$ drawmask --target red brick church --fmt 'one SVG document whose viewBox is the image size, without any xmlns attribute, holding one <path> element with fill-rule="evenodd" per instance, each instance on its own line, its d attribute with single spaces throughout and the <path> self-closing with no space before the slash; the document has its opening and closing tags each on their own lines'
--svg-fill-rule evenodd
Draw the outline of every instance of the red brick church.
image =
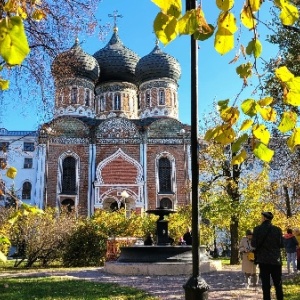
<svg viewBox="0 0 300 300">
<path fill-rule="evenodd" d="M 114 210 L 124 207 L 128 215 L 131 211 L 141 212 L 161 206 L 176 209 L 176 207 L 190 203 L 190 153 L 189 126 L 181 123 L 178 119 L 178 83 L 181 72 L 180 65 L 176 59 L 161 50 L 158 43 L 149 54 L 141 58 L 123 44 L 115 27 L 112 37 L 106 46 L 92 55 L 86 54 L 76 40 L 74 46 L 57 56 L 52 65 L 52 72 L 55 83 L 55 114 L 52 121 L 43 125 L 39 136 L 40 152 L 39 161 L 41 173 L 46 175 L 40 178 L 40 191 L 44 206 L 65 207 L 81 215 L 92 215 L 98 209 Z"/>
</svg>

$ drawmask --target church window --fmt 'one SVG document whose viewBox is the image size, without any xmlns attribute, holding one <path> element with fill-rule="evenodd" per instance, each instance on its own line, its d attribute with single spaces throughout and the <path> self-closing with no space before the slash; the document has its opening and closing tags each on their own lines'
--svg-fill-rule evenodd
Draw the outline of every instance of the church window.
<svg viewBox="0 0 300 300">
<path fill-rule="evenodd" d="M 34 150 L 34 143 L 32 142 L 24 142 L 23 149 L 23 151 L 28 152 L 33 152 Z"/>
<path fill-rule="evenodd" d="M 65 194 L 76 194 L 76 161 L 74 157 L 69 156 L 64 159 L 62 165 L 63 172 L 62 179 L 62 193 Z"/>
<path fill-rule="evenodd" d="M 160 89 L 159 92 L 159 105 L 165 105 L 165 94 L 164 90 Z"/>
<path fill-rule="evenodd" d="M 31 183 L 27 181 L 28 182 L 24 182 L 23 184 L 22 191 L 22 199 L 25 200 L 31 199 L 31 191 L 32 187 Z"/>
<path fill-rule="evenodd" d="M 31 169 L 33 165 L 33 159 L 31 158 L 24 158 L 24 168 L 27 169 Z"/>
<path fill-rule="evenodd" d="M 77 104 L 78 92 L 78 91 L 77 87 L 73 87 L 71 90 L 71 104 Z"/>
<path fill-rule="evenodd" d="M 114 110 L 120 110 L 121 108 L 121 100 L 120 93 L 116 93 L 114 96 Z"/>
<path fill-rule="evenodd" d="M 168 198 L 162 198 L 160 201 L 160 207 L 170 209 L 172 209 L 172 201 Z"/>
<path fill-rule="evenodd" d="M 169 159 L 165 157 L 163 157 L 159 159 L 158 171 L 159 179 L 159 193 L 161 193 L 172 192 L 171 185 L 171 164 Z"/>
<path fill-rule="evenodd" d="M 106 111 L 105 110 L 105 100 L 103 96 L 101 96 L 100 99 L 100 112 Z"/>
<path fill-rule="evenodd" d="M 138 109 L 142 108 L 141 107 L 140 102 L 140 96 L 138 93 L 137 97 Z"/>
<path fill-rule="evenodd" d="M 91 95 L 90 94 L 90 90 L 86 89 L 85 92 L 85 106 L 90 106 L 90 101 Z"/>
<path fill-rule="evenodd" d="M 68 198 L 63 200 L 62 200 L 61 204 L 63 208 L 67 213 L 71 213 L 74 209 L 75 203 L 73 199 Z"/>
<path fill-rule="evenodd" d="M 148 90 L 147 89 L 146 96 L 146 107 L 150 107 L 151 97 L 150 95 L 150 91 Z"/>
</svg>

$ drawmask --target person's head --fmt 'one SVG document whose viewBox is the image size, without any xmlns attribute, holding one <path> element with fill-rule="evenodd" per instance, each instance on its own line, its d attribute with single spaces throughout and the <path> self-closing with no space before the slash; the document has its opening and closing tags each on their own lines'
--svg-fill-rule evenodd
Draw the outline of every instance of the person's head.
<svg viewBox="0 0 300 300">
<path fill-rule="evenodd" d="M 292 234 L 293 232 L 294 231 L 290 228 L 288 228 L 287 231 L 288 234 Z"/>
<path fill-rule="evenodd" d="M 273 215 L 272 212 L 263 212 L 261 213 L 262 217 L 262 222 L 267 221 L 265 220 L 271 221 L 273 219 Z"/>
<path fill-rule="evenodd" d="M 251 239 L 253 234 L 252 230 L 248 229 L 247 231 L 246 229 L 246 234 L 247 238 Z"/>
</svg>

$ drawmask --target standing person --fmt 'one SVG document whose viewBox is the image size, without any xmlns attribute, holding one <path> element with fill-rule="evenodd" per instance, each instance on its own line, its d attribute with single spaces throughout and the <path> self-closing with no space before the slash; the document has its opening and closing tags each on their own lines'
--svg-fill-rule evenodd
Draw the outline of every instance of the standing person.
<svg viewBox="0 0 300 300">
<path fill-rule="evenodd" d="M 183 236 L 183 240 L 184 240 L 186 245 L 192 245 L 192 234 L 191 227 L 187 227 L 187 230 Z"/>
<path fill-rule="evenodd" d="M 254 249 L 251 245 L 251 241 L 253 234 L 252 230 L 247 230 L 246 232 L 246 236 L 241 239 L 239 246 L 239 250 L 242 255 L 242 271 L 245 275 L 245 286 L 247 289 L 250 287 L 251 281 L 254 287 L 257 285 L 258 278 L 256 272 L 256 265 L 254 264 L 254 260 L 249 260 L 248 254 L 254 250 Z"/>
<path fill-rule="evenodd" d="M 296 261 L 297 255 L 296 253 L 297 251 L 296 247 L 298 246 L 298 242 L 296 238 L 293 233 L 292 229 L 288 227 L 287 232 L 284 236 L 284 244 L 287 256 L 287 266 L 288 274 L 292 273 L 291 272 L 290 267 L 292 263 L 293 272 L 296 273 L 297 271 Z"/>
<path fill-rule="evenodd" d="M 294 231 L 295 236 L 298 242 L 297 251 L 297 271 L 299 271 L 300 269 L 300 232 L 299 228 L 295 228 Z"/>
<path fill-rule="evenodd" d="M 255 227 L 253 232 L 253 236 L 251 241 L 251 245 L 255 248 L 255 259 L 256 263 L 258 263 L 260 271 L 260 275 L 262 286 L 263 296 L 263 300 L 271 300 L 271 296 L 270 289 L 271 289 L 270 278 L 271 276 L 275 288 L 277 300 L 283 300 L 282 277 L 282 273 L 281 250 L 284 246 L 283 243 L 283 239 L 282 230 L 278 227 L 271 224 L 271 220 L 273 219 L 273 214 L 270 212 L 262 212 L 261 217 L 261 225 Z"/>
</svg>

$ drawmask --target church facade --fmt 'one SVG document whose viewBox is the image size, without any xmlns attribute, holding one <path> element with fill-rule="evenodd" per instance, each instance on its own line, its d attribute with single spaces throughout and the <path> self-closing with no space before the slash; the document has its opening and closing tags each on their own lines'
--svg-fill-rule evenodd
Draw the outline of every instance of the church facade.
<svg viewBox="0 0 300 300">
<path fill-rule="evenodd" d="M 178 86 L 181 70 L 177 60 L 161 50 L 157 43 L 149 54 L 141 58 L 123 44 L 115 27 L 112 37 L 106 46 L 92 55 L 86 54 L 77 41 L 70 49 L 58 55 L 53 62 L 52 69 L 55 85 L 55 110 L 53 119 L 41 127 L 37 134 L 37 141 L 35 155 L 36 178 L 32 178 L 32 194 L 35 199 L 34 203 L 43 208 L 48 206 L 61 208 L 66 207 L 80 215 L 92 216 L 96 209 L 116 210 L 123 207 L 128 215 L 132 211 L 139 213 L 158 207 L 165 207 L 175 209 L 179 206 L 190 204 L 190 149 L 189 126 L 178 121 Z"/>
</svg>

